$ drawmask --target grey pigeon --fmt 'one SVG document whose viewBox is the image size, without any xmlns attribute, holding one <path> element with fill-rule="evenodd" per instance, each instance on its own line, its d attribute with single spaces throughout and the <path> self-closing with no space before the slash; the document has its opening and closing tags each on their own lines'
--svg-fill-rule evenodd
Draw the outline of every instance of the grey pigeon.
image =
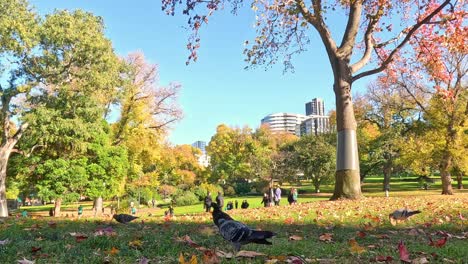
<svg viewBox="0 0 468 264">
<path fill-rule="evenodd" d="M 272 243 L 266 239 L 270 238 L 276 235 L 274 232 L 268 231 L 254 230 L 242 223 L 234 220 L 227 214 L 221 211 L 219 207 L 216 203 L 212 203 L 213 211 L 212 213 L 214 222 L 219 229 L 221 236 L 226 240 L 232 243 L 236 251 L 240 250 L 241 245 L 252 243 L 271 245 Z"/>
<path fill-rule="evenodd" d="M 113 218 L 120 223 L 126 224 L 138 218 L 134 216 L 126 214 L 115 214 L 114 213 Z"/>
<path fill-rule="evenodd" d="M 416 214 L 421 213 L 421 211 L 417 210 L 412 211 L 405 208 L 401 208 L 403 209 L 399 209 L 390 214 L 389 213 L 389 218 L 392 225 L 395 225 L 406 220 L 410 217 Z"/>
</svg>

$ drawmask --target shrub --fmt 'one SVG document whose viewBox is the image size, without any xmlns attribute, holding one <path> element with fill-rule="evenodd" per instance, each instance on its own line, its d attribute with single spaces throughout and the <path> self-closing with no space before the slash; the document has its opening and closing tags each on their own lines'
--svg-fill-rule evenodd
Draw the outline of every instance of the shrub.
<svg viewBox="0 0 468 264">
<path fill-rule="evenodd" d="M 232 196 L 236 194 L 236 190 L 231 186 L 225 186 L 224 189 L 224 195 L 228 196 Z"/>
<path fill-rule="evenodd" d="M 218 191 L 222 191 L 222 189 L 220 186 L 211 184 L 204 183 L 200 185 L 196 187 L 195 186 L 194 192 L 200 201 L 204 200 L 209 190 L 210 193 L 211 191 L 212 196 L 217 194 Z"/>
<path fill-rule="evenodd" d="M 252 187 L 251 184 L 245 181 L 241 181 L 243 182 L 236 182 L 235 185 L 235 192 L 240 195 L 246 194 L 250 192 Z"/>
<path fill-rule="evenodd" d="M 192 205 L 198 203 L 199 201 L 198 197 L 192 192 L 188 191 L 185 191 L 181 192 L 177 192 L 173 197 L 173 199 L 176 205 L 179 206 Z"/>
</svg>

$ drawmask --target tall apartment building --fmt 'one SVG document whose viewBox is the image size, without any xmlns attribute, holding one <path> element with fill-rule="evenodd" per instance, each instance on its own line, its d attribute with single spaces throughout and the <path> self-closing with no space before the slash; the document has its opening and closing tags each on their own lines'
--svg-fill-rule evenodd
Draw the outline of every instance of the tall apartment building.
<svg viewBox="0 0 468 264">
<path fill-rule="evenodd" d="M 204 141 L 197 141 L 193 143 L 192 146 L 199 149 L 204 153 L 206 153 L 206 142 Z"/>
<path fill-rule="evenodd" d="M 197 141 L 193 143 L 192 146 L 201 150 L 202 152 L 202 154 L 197 156 L 199 165 L 205 167 L 209 166 L 210 162 L 210 156 L 206 154 L 206 142 L 204 141 Z"/>
<path fill-rule="evenodd" d="M 273 133 L 288 132 L 286 133 L 296 134 L 296 129 L 297 125 L 299 125 L 308 118 L 305 115 L 289 113 L 276 113 L 268 115 L 261 120 L 261 124 L 267 124 L 270 128 Z"/>
<path fill-rule="evenodd" d="M 305 104 L 306 115 L 308 116 L 313 115 L 321 116 L 325 116 L 325 110 L 324 103 L 323 99 L 319 98 L 313 98 L 312 101 Z"/>
<path fill-rule="evenodd" d="M 317 135 L 323 133 L 329 132 L 330 130 L 329 117 L 325 115 L 325 108 L 323 99 L 319 98 L 315 98 L 305 104 L 306 115 L 307 117 L 303 122 L 296 127 L 296 135 L 300 136 L 305 135 L 312 134 Z"/>
</svg>

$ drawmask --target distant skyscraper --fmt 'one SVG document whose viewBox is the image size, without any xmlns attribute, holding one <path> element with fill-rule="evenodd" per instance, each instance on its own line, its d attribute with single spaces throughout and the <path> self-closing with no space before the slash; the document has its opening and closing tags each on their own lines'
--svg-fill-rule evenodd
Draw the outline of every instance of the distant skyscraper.
<svg viewBox="0 0 468 264">
<path fill-rule="evenodd" d="M 296 134 L 296 126 L 301 124 L 307 117 L 303 115 L 299 114 L 287 113 L 277 113 L 268 115 L 261 120 L 261 124 L 267 124 L 270 128 L 271 131 L 275 133 L 286 132 L 293 134 Z"/>
<path fill-rule="evenodd" d="M 193 143 L 192 146 L 199 149 L 204 153 L 206 153 L 206 142 L 204 141 L 197 141 Z"/>
<path fill-rule="evenodd" d="M 315 98 L 310 102 L 306 103 L 305 107 L 306 109 L 306 114 L 307 116 L 312 115 L 324 116 L 325 114 L 324 102 L 323 99 L 319 98 Z"/>
</svg>

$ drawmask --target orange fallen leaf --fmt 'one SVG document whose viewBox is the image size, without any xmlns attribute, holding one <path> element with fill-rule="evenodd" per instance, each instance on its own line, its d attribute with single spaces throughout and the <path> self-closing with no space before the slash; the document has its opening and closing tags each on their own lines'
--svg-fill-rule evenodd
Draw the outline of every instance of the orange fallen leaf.
<svg viewBox="0 0 468 264">
<path fill-rule="evenodd" d="M 36 247 L 32 246 L 31 251 L 33 253 L 35 253 L 41 250 L 41 247 Z"/>
<path fill-rule="evenodd" d="M 180 253 L 179 258 L 179 263 L 182 264 L 196 264 L 198 263 L 197 259 L 198 258 L 194 255 L 193 254 L 191 258 L 190 261 L 186 262 L 184 257 L 183 257 L 182 253 Z"/>
<path fill-rule="evenodd" d="M 78 235 L 76 236 L 75 237 L 77 243 L 78 241 L 78 243 L 83 241 L 87 239 L 88 237 L 85 235 Z"/>
<path fill-rule="evenodd" d="M 110 250 L 105 252 L 106 253 L 110 255 L 114 255 L 118 254 L 120 250 L 114 247 L 113 246 Z"/>
<path fill-rule="evenodd" d="M 294 223 L 294 219 L 291 217 L 287 218 L 284 220 L 284 223 L 289 225 L 293 223 Z"/>
<path fill-rule="evenodd" d="M 216 250 L 207 250 L 203 252 L 203 262 L 201 263 L 208 264 L 217 264 L 221 262 L 215 251 Z"/>
<path fill-rule="evenodd" d="M 366 252 L 366 249 L 358 244 L 356 240 L 353 238 L 348 241 L 348 243 L 350 246 L 350 251 L 351 253 L 355 253 L 360 254 Z"/>
<path fill-rule="evenodd" d="M 361 231 L 357 231 L 356 234 L 358 237 L 362 238 L 366 237 L 367 234 L 365 232 Z"/>
</svg>

